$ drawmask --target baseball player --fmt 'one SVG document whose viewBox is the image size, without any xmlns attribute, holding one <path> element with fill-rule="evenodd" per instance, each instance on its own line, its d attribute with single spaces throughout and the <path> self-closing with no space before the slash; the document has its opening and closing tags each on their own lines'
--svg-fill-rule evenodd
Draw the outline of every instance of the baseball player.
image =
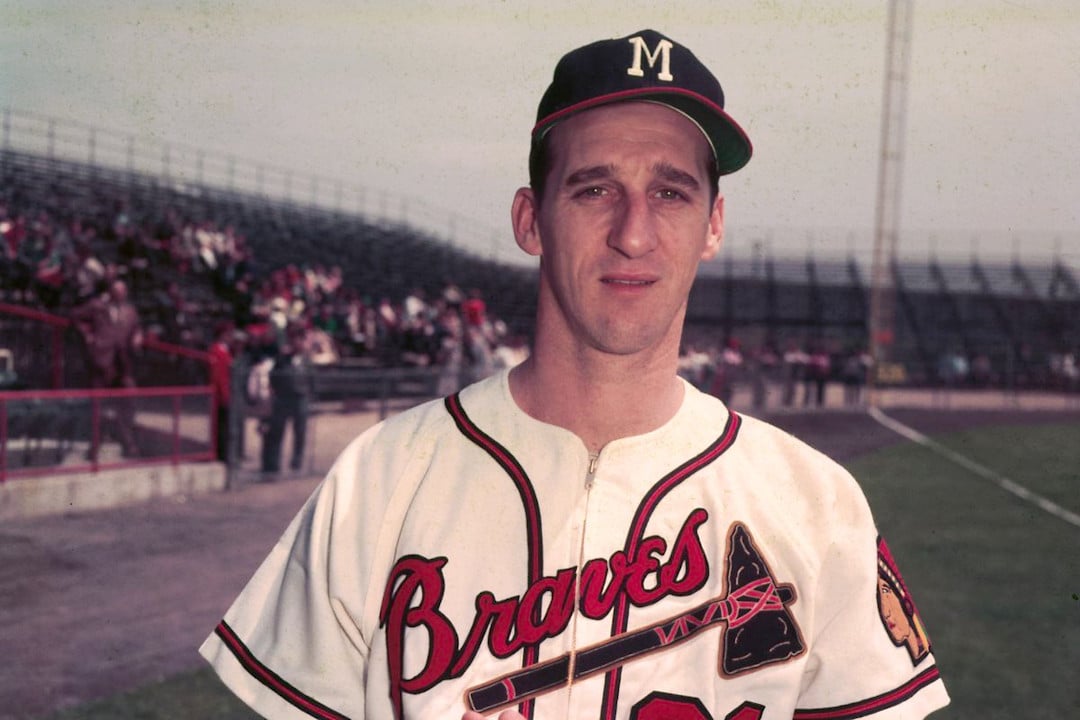
<svg viewBox="0 0 1080 720">
<path fill-rule="evenodd" d="M 751 158 L 751 142 L 725 110 L 721 85 L 689 50 L 657 32 L 647 30 L 573 50 L 558 63 L 533 128 L 529 187 L 518 190 L 512 204 L 513 229 L 520 248 L 541 259 L 534 350 L 526 363 L 388 420 L 354 439 L 200 650 L 234 692 L 267 718 L 499 718 L 635 720 L 919 719 L 948 702 L 922 621 L 857 484 L 842 468 L 782 431 L 733 411 L 676 376 L 678 351 L 687 298 L 698 264 L 718 253 L 724 225 L 718 177 L 741 168 Z"/>
</svg>

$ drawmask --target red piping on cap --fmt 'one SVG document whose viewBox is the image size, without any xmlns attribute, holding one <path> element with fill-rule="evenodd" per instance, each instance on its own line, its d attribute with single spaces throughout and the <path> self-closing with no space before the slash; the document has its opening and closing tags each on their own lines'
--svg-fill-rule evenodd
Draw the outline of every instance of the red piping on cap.
<svg viewBox="0 0 1080 720">
<path fill-rule="evenodd" d="M 624 90 L 595 97 L 567 107 L 552 113 L 538 122 L 532 130 L 533 135 L 543 126 L 575 112 L 596 106 L 643 95 L 679 95 L 690 98 L 701 103 L 710 109 L 728 120 L 736 129 L 738 125 L 734 121 L 721 107 L 705 97 L 697 93 L 679 88 L 669 89 L 654 87 L 629 90 Z M 739 129 L 740 134 L 746 135 Z"/>
</svg>

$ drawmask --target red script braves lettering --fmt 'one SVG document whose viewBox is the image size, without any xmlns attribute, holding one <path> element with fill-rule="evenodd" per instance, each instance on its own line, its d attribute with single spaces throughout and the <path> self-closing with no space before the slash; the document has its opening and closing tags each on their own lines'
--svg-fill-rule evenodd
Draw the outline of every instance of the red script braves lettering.
<svg viewBox="0 0 1080 720">
<path fill-rule="evenodd" d="M 462 645 L 457 630 L 439 608 L 446 589 L 443 568 L 449 561 L 444 557 L 431 559 L 413 555 L 400 558 L 389 575 L 379 620 L 386 631 L 391 694 L 396 712 L 400 717 L 402 693 L 422 693 L 444 680 L 460 676 L 473 661 L 486 635 L 489 651 L 500 659 L 559 634 L 568 626 L 573 612 L 576 569 L 559 570 L 554 577 L 541 578 L 520 596 L 498 599 L 489 591 L 480 592 L 475 599 L 476 615 Z M 645 537 L 632 557 L 619 550 L 607 560 L 593 558 L 582 568 L 580 606 L 583 615 L 596 619 L 606 616 L 620 596 L 626 596 L 633 605 L 643 607 L 670 595 L 686 596 L 701 588 L 709 576 L 708 561 L 696 530 L 709 518 L 707 512 L 700 508 L 691 512 L 682 526 L 666 559 L 667 541 L 657 536 Z M 405 634 L 409 628 L 422 628 L 430 637 L 430 649 L 425 665 L 411 678 L 403 678 Z"/>
</svg>

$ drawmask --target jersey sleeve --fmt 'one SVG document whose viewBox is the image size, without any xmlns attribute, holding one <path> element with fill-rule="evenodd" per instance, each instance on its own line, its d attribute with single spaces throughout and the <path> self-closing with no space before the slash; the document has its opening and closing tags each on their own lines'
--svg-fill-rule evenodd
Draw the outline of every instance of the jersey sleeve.
<svg viewBox="0 0 1080 720">
<path fill-rule="evenodd" d="M 252 708 L 270 720 L 363 718 L 365 714 L 365 688 L 370 642 L 377 618 L 379 593 L 368 593 L 381 543 L 380 534 L 394 491 L 394 484 L 381 481 L 393 471 L 365 454 L 366 439 L 363 435 L 344 452 L 319 488 L 313 493 L 199 651 L 231 691 Z"/>
<path fill-rule="evenodd" d="M 356 623 L 330 595 L 327 562 L 334 508 L 334 483 L 324 483 L 305 505 L 200 650 L 224 682 L 239 698 L 265 717 L 273 719 L 363 717 L 363 678 L 367 649 Z"/>
<path fill-rule="evenodd" d="M 834 532 L 825 557 L 815 599 L 815 628 L 795 720 L 834 720 L 869 717 L 879 720 L 911 720 L 924 717 L 950 702 L 932 653 L 929 638 L 885 542 L 879 538 L 867 503 L 851 477 L 848 488 L 836 502 L 838 513 L 832 524 Z"/>
</svg>

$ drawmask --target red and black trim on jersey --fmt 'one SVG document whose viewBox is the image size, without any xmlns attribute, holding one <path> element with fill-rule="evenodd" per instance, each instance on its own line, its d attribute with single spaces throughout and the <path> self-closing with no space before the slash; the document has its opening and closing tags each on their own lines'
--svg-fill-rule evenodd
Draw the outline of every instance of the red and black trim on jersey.
<svg viewBox="0 0 1080 720">
<path fill-rule="evenodd" d="M 319 720 L 350 720 L 347 716 L 332 709 L 300 691 L 282 678 L 259 660 L 254 655 L 226 622 L 222 619 L 215 629 L 215 633 L 232 653 L 243 668 L 252 676 L 287 702 L 308 715 Z"/>
<path fill-rule="evenodd" d="M 525 470 L 511 452 L 479 428 L 469 417 L 462 406 L 459 392 L 445 398 L 445 407 L 461 433 L 491 456 L 512 479 L 519 493 L 525 514 L 528 555 L 528 581 L 530 586 L 539 582 L 543 576 L 543 539 L 540 508 L 534 487 Z M 530 644 L 523 649 L 523 668 L 536 664 L 539 658 L 539 644 Z M 529 700 L 519 706 L 519 711 L 527 720 L 531 718 L 535 701 Z"/>
<path fill-rule="evenodd" d="M 732 446 L 743 421 L 737 413 L 729 411 L 729 418 L 721 435 L 705 450 L 668 473 L 657 482 L 643 498 L 628 531 L 624 552 L 630 557 L 634 556 L 653 512 L 663 498 L 672 490 L 693 474 L 713 462 Z M 613 720 L 616 716 L 622 668 L 618 667 L 606 673 L 603 695 L 603 704 L 600 716 L 601 720 Z M 629 620 L 629 598 L 624 594 L 618 598 L 613 612 L 611 636 L 616 637 L 626 632 Z"/>
<path fill-rule="evenodd" d="M 805 709 L 796 709 L 792 720 L 852 720 L 873 714 L 907 701 L 924 688 L 941 679 L 938 669 L 935 665 L 927 668 L 896 689 L 862 701 L 845 705 L 827 708 Z"/>
</svg>

